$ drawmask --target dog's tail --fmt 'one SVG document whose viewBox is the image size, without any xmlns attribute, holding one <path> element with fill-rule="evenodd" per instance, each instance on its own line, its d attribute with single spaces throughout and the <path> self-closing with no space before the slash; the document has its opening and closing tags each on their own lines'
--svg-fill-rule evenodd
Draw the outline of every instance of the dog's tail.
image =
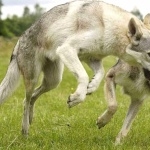
<svg viewBox="0 0 150 150">
<path fill-rule="evenodd" d="M 19 46 L 19 42 L 18 42 L 14 49 L 11 59 L 10 64 L 9 64 L 7 72 L 5 76 L 0 85 L 0 104 L 5 101 L 7 97 L 8 99 L 8 95 L 9 97 L 15 90 L 16 89 L 19 82 L 20 73 L 19 68 L 17 63 L 16 54 L 18 50 Z"/>
</svg>

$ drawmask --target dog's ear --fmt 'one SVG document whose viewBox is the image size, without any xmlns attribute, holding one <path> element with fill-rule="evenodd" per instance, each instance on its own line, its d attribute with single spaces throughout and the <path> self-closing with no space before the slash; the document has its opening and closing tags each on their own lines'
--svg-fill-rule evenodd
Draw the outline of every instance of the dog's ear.
<svg viewBox="0 0 150 150">
<path fill-rule="evenodd" d="M 144 21 L 143 21 L 145 25 L 150 25 L 150 13 L 149 13 L 144 17 Z"/>
<path fill-rule="evenodd" d="M 142 36 L 142 33 L 140 27 L 136 21 L 134 20 L 136 19 L 131 18 L 128 25 L 129 33 L 128 31 L 128 36 L 130 39 L 133 45 L 137 46 L 139 43 Z"/>
</svg>

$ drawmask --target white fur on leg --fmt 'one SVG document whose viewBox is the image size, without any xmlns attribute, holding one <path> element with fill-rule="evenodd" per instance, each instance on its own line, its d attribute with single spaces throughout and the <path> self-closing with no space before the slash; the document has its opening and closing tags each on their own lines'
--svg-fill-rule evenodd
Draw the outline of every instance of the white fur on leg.
<svg viewBox="0 0 150 150">
<path fill-rule="evenodd" d="M 87 90 L 87 94 L 90 94 L 97 90 L 104 76 L 104 69 L 101 63 L 101 61 L 93 61 L 95 60 L 91 61 L 87 64 L 93 69 L 91 70 L 93 70 L 95 75 L 93 77 L 88 86 Z"/>
<path fill-rule="evenodd" d="M 67 102 L 69 107 L 72 107 L 80 103 L 85 99 L 87 91 L 87 87 L 89 82 L 89 78 L 86 72 L 77 55 L 77 50 L 72 47 L 68 44 L 64 44 L 58 48 L 56 52 L 57 52 L 57 54 L 61 59 L 62 61 L 68 68 L 76 77 L 78 81 L 78 85 L 76 91 L 72 94 L 70 95 L 68 100 Z"/>
</svg>

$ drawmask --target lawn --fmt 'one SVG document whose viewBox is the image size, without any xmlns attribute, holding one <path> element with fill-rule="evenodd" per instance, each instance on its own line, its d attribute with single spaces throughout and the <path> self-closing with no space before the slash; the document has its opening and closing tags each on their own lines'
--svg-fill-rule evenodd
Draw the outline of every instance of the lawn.
<svg viewBox="0 0 150 150">
<path fill-rule="evenodd" d="M 26 138 L 21 135 L 21 124 L 23 108 L 24 88 L 23 82 L 21 79 L 19 88 L 15 92 L 4 104 L 0 106 L 0 150 L 146 150 L 150 149 L 150 112 L 149 114 L 150 107 L 150 103 L 147 99 L 135 120 L 131 129 L 127 137 L 124 141 L 122 145 L 115 147 L 114 144 L 115 138 L 119 131 L 122 125 L 130 100 L 128 96 L 122 94 L 121 88 L 117 86 L 117 91 L 116 91 L 118 103 L 118 110 L 114 117 L 108 125 L 103 128 L 99 130 L 96 125 L 97 118 L 107 107 L 104 97 L 103 90 L 103 82 L 97 91 L 91 95 L 87 97 L 85 101 L 77 106 L 73 108 L 69 109 L 66 102 L 69 95 L 71 93 L 75 90 L 77 83 L 75 78 L 65 67 L 65 71 L 63 76 L 63 80 L 58 88 L 41 96 L 36 103 L 35 112 L 33 123 L 30 127 L 29 136 Z M 15 44 L 16 39 L 10 40 L 5 40 L 0 37 L 0 81 L 2 80 L 6 72 L 12 50 Z M 104 61 L 105 70 L 107 71 L 114 63 L 116 58 L 108 56 Z M 84 64 L 89 75 L 91 78 L 92 74 L 90 69 Z"/>
</svg>

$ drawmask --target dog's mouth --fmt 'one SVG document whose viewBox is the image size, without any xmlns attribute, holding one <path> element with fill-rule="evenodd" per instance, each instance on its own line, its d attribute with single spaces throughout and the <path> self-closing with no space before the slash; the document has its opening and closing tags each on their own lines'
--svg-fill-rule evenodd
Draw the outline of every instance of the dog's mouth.
<svg viewBox="0 0 150 150">
<path fill-rule="evenodd" d="M 146 51 L 147 54 L 150 58 L 150 49 L 149 49 L 147 50 Z"/>
<path fill-rule="evenodd" d="M 148 53 L 147 53 L 150 58 L 150 52 Z"/>
</svg>

